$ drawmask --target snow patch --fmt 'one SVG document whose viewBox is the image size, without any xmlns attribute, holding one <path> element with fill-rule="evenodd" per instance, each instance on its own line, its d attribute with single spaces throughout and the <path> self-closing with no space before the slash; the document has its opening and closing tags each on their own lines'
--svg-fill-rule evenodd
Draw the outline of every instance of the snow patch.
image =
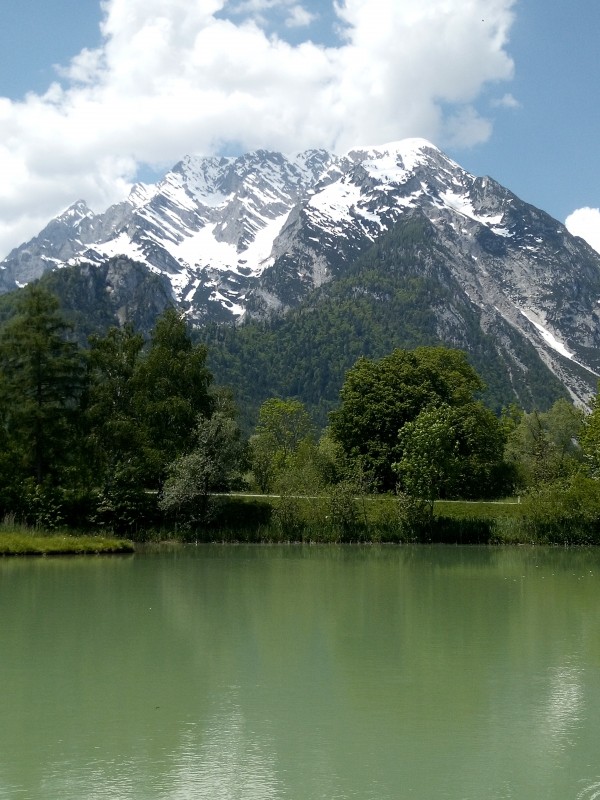
<svg viewBox="0 0 600 800">
<path fill-rule="evenodd" d="M 122 232 L 117 237 L 102 243 L 95 243 L 89 247 L 100 255 L 108 257 L 121 256 L 126 256 L 136 261 L 147 262 L 139 246 L 133 243 L 126 232 Z"/>
<path fill-rule="evenodd" d="M 335 223 L 344 222 L 350 223 L 351 219 L 349 211 L 360 200 L 361 194 L 360 188 L 354 184 L 340 181 L 329 185 L 311 197 L 308 203 L 309 208 L 314 208 L 321 216 L 328 217 Z"/>
<path fill-rule="evenodd" d="M 488 227 L 496 234 L 507 238 L 513 235 L 508 229 L 500 225 L 504 216 L 500 214 L 489 216 L 478 215 L 475 211 L 471 202 L 466 194 L 458 194 L 450 190 L 440 194 L 441 199 L 445 205 L 451 208 L 460 214 Z"/>
<path fill-rule="evenodd" d="M 423 151 L 430 150 L 439 153 L 438 148 L 426 139 L 415 137 L 373 146 L 355 147 L 348 151 L 345 157 L 352 158 L 364 153 L 366 160 L 365 167 L 374 172 L 380 172 L 390 171 L 398 175 L 397 181 L 400 176 L 412 171 L 426 160 L 426 156 Z M 399 170 L 399 162 L 403 163 L 403 168 Z"/>
<path fill-rule="evenodd" d="M 527 318 L 530 323 L 537 329 L 546 343 L 554 350 L 570 360 L 574 360 L 574 354 L 567 350 L 566 346 L 561 342 L 548 330 L 535 319 L 532 311 L 519 308 L 520 313 Z"/>
<path fill-rule="evenodd" d="M 148 203 L 155 197 L 159 190 L 158 185 L 154 184 L 136 183 L 133 186 L 129 194 L 128 199 L 129 203 L 135 208 L 140 208 Z"/>
</svg>

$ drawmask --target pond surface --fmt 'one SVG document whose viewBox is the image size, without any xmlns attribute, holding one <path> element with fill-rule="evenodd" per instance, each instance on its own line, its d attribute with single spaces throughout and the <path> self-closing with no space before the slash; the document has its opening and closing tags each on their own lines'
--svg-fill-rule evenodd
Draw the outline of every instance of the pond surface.
<svg viewBox="0 0 600 800">
<path fill-rule="evenodd" d="M 0 800 L 203 800 L 560 800 L 600 798 L 600 551 L 439 547 L 200 547 L 163 553 L 120 557 L 0 560 Z"/>
</svg>

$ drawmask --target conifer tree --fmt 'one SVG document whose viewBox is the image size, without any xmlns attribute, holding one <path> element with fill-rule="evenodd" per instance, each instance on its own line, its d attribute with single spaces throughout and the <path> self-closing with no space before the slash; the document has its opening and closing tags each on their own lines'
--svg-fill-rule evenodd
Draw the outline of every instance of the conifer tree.
<svg viewBox="0 0 600 800">
<path fill-rule="evenodd" d="M 205 345 L 193 345 L 184 318 L 173 309 L 168 309 L 158 320 L 153 332 L 148 353 L 139 363 L 134 375 L 136 413 L 144 425 L 147 445 L 146 450 L 146 460 L 148 476 L 152 483 L 162 484 L 167 464 L 193 448 L 198 417 L 210 417 L 213 409 L 213 401 L 209 392 L 212 376 L 206 366 L 207 351 Z"/>
<path fill-rule="evenodd" d="M 57 298 L 34 283 L 24 289 L 17 302 L 17 313 L 0 331 L 0 413 L 7 446 L 11 454 L 16 471 L 21 477 L 33 479 L 36 484 L 66 482 L 66 469 L 75 466 L 78 449 L 79 402 L 83 387 L 84 367 L 83 355 L 77 344 L 69 340 L 69 328 L 60 311 Z"/>
<path fill-rule="evenodd" d="M 88 378 L 89 382 L 86 410 L 89 448 L 95 474 L 95 485 L 105 490 L 108 484 L 114 483 L 116 476 L 127 476 L 127 482 L 133 482 L 143 485 L 143 455 L 145 444 L 145 427 L 136 410 L 134 377 L 140 361 L 144 342 L 141 335 L 134 332 L 130 325 L 123 328 L 111 328 L 104 337 L 97 336 L 91 337 Z"/>
</svg>

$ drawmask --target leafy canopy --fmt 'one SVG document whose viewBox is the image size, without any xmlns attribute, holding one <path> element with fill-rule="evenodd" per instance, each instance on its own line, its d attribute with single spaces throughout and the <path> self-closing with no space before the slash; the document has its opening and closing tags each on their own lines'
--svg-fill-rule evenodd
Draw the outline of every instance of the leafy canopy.
<svg viewBox="0 0 600 800">
<path fill-rule="evenodd" d="M 365 470 L 371 474 L 379 488 L 387 490 L 395 486 L 397 478 L 392 466 L 402 459 L 402 445 L 398 438 L 398 431 L 406 424 L 414 420 L 424 408 L 440 406 L 461 407 L 473 402 L 475 394 L 484 388 L 483 381 L 468 362 L 464 352 L 443 347 L 419 347 L 412 351 L 397 349 L 383 358 L 375 361 L 363 357 L 348 371 L 340 393 L 340 407 L 330 415 L 332 437 L 341 444 L 347 456 L 361 461 Z"/>
<path fill-rule="evenodd" d="M 429 503 L 432 513 L 434 500 L 445 498 L 478 498 L 500 494 L 503 488 L 502 484 L 505 473 L 503 465 L 504 436 L 499 422 L 491 411 L 477 401 L 467 404 L 453 407 L 447 404 L 427 407 L 412 421 L 405 424 L 399 431 L 399 441 L 403 456 L 393 467 L 399 477 L 403 490 L 410 496 L 421 498 Z"/>
</svg>

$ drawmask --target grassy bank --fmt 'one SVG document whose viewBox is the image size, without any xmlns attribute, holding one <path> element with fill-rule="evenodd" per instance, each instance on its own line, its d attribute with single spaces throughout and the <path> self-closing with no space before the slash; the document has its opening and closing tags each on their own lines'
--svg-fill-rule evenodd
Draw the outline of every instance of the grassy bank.
<svg viewBox="0 0 600 800">
<path fill-rule="evenodd" d="M 410 515 L 393 496 L 368 496 L 360 498 L 334 495 L 326 497 L 227 496 L 218 498 L 211 524 L 182 526 L 161 532 L 158 538 L 174 537 L 183 541 L 206 542 L 278 543 L 289 542 L 326 543 L 363 543 L 376 542 L 403 543 L 430 542 L 471 544 L 498 543 L 504 540 L 514 542 L 520 540 L 514 533 L 522 527 L 521 507 L 515 502 L 500 503 L 436 503 L 434 518 Z M 531 536 L 522 529 L 522 541 L 531 542 Z"/>
<path fill-rule="evenodd" d="M 211 524 L 177 528 L 175 537 L 184 541 L 207 542 L 274 543 L 292 542 L 323 543 L 395 543 L 600 545 L 600 524 L 594 519 L 574 519 L 570 517 L 558 517 L 549 521 L 539 517 L 528 503 L 520 503 L 513 499 L 502 502 L 462 502 L 440 501 L 435 504 L 433 519 L 418 509 L 404 506 L 393 496 L 340 497 L 335 495 L 327 497 L 254 497 L 232 496 L 219 498 Z M 172 538 L 173 530 L 162 534 L 157 538 Z"/>
<path fill-rule="evenodd" d="M 221 496 L 214 498 L 210 522 L 191 524 L 172 518 L 130 530 L 125 539 L 93 535 L 44 534 L 39 531 L 0 525 L 0 555 L 110 553 L 131 552 L 134 546 L 129 538 L 139 542 L 160 542 L 171 541 L 205 543 L 213 542 L 236 543 L 395 543 L 600 545 L 600 518 L 561 514 L 544 517 L 531 503 L 512 500 L 497 502 L 440 501 L 435 504 L 433 518 L 418 503 L 404 502 L 391 495 L 356 497 L 333 492 L 330 496 L 315 497 L 273 496 Z"/>
<path fill-rule="evenodd" d="M 0 530 L 0 556 L 19 555 L 71 555 L 94 554 L 126 553 L 134 551 L 133 544 L 129 541 L 91 535 L 82 536 L 62 534 L 53 534 L 34 531 L 14 529 L 16 530 Z"/>
</svg>

